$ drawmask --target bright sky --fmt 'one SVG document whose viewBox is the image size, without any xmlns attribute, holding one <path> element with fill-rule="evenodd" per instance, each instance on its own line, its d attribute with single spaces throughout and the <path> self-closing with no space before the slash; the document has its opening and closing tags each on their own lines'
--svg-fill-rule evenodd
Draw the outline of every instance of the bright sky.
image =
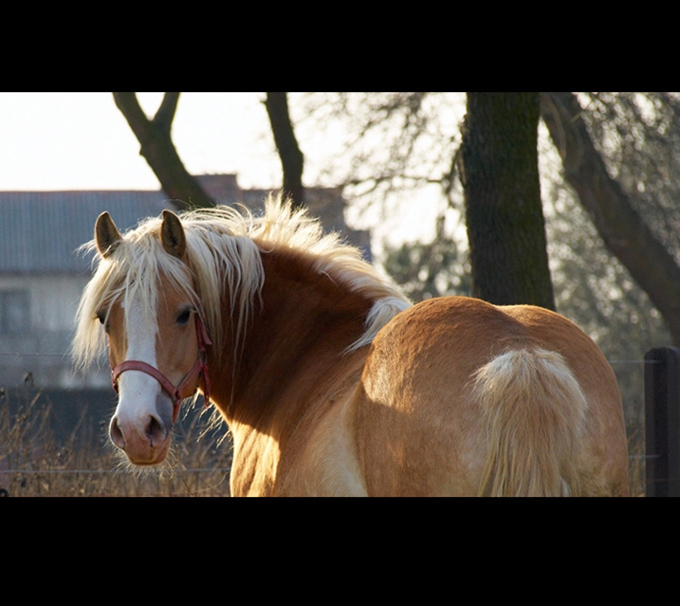
<svg viewBox="0 0 680 606">
<path fill-rule="evenodd" d="M 115 105 L 111 93 L 0 93 L 0 190 L 139 189 L 159 189 L 158 181 L 146 162 L 139 154 L 139 145 L 123 116 Z M 273 187 L 281 180 L 281 168 L 270 133 L 266 111 L 262 103 L 263 93 L 182 93 L 173 125 L 173 140 L 184 163 L 191 174 L 236 172 L 243 187 Z M 148 115 L 154 113 L 163 95 L 145 92 L 139 96 Z"/>
</svg>

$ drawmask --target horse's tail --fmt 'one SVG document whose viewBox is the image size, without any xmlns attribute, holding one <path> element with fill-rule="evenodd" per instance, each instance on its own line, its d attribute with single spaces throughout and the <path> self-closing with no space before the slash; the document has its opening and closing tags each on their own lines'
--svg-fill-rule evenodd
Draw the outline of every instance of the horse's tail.
<svg viewBox="0 0 680 606">
<path fill-rule="evenodd" d="M 587 401 L 578 383 L 561 355 L 541 349 L 510 351 L 495 358 L 478 371 L 475 378 L 475 387 L 488 434 L 488 454 L 478 494 L 489 496 L 575 496 L 580 494 L 578 475 L 575 466 L 578 440 L 583 429 Z"/>
</svg>

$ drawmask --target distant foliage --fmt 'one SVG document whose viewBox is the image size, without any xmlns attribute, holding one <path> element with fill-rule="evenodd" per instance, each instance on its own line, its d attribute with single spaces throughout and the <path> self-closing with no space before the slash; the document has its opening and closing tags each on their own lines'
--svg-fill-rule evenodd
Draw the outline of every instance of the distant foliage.
<svg viewBox="0 0 680 606">
<path fill-rule="evenodd" d="M 386 270 L 414 302 L 445 295 L 458 295 L 471 296 L 471 279 L 466 253 L 461 254 L 455 241 L 440 237 L 429 243 L 406 243 L 398 247 L 388 248 L 384 264 Z"/>
</svg>

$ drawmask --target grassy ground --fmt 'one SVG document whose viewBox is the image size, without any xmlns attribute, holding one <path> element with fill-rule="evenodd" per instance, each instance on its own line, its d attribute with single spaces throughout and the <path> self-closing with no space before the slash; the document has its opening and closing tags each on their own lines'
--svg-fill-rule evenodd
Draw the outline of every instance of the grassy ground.
<svg viewBox="0 0 680 606">
<path fill-rule="evenodd" d="M 5 402 L 0 403 L 0 489 L 8 492 L 9 496 L 92 497 L 155 496 L 178 497 L 203 496 L 229 496 L 228 473 L 231 462 L 231 445 L 224 426 L 211 427 L 207 413 L 186 415 L 176 426 L 170 461 L 142 473 L 130 469 L 109 442 L 105 424 L 93 425 L 84 413 L 68 438 L 56 439 L 53 427 L 54 407 L 38 394 L 24 398 L 10 406 Z M 631 496 L 644 496 L 645 467 L 644 462 L 644 440 L 640 429 L 629 424 Z"/>
<path fill-rule="evenodd" d="M 10 496 L 50 496 L 54 497 L 71 496 L 112 497 L 133 496 L 229 496 L 228 474 L 231 458 L 231 448 L 223 428 L 207 430 L 208 420 L 197 414 L 183 420 L 176 429 L 170 461 L 162 466 L 142 473 L 130 471 L 121 457 L 109 443 L 105 427 L 92 426 L 85 415 L 67 438 L 58 439 L 53 431 L 55 410 L 49 402 L 41 401 L 41 393 L 9 406 L 6 401 L 0 407 L 0 489 L 6 490 Z"/>
</svg>

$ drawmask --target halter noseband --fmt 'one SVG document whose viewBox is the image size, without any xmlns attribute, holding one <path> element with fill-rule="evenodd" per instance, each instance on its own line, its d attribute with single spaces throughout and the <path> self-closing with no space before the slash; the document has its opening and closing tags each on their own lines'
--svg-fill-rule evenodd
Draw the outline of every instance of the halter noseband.
<svg viewBox="0 0 680 606">
<path fill-rule="evenodd" d="M 156 368 L 145 362 L 137 360 L 125 360 L 112 369 L 111 378 L 114 390 L 118 393 L 118 386 L 117 382 L 120 375 L 127 370 L 134 370 L 143 372 L 155 378 L 170 396 L 173 403 L 173 424 L 175 421 L 183 398 L 181 394 L 188 385 L 198 378 L 202 377 L 204 385 L 203 393 L 206 408 L 209 404 L 210 396 L 210 384 L 208 369 L 206 347 L 212 344 L 199 313 L 196 311 L 196 328 L 198 347 L 197 359 L 193 366 L 176 387 L 171 383 L 169 379 Z"/>
</svg>

